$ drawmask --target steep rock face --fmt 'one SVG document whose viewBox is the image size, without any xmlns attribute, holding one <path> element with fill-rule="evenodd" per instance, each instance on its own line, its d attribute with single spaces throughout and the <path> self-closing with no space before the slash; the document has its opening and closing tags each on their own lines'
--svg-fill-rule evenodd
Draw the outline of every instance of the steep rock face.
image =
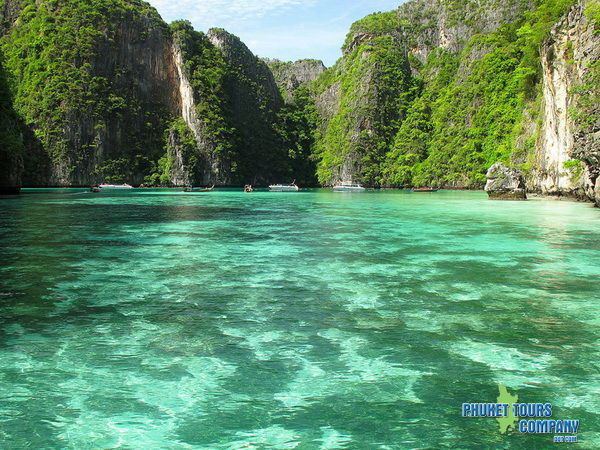
<svg viewBox="0 0 600 450">
<path fill-rule="evenodd" d="M 22 160 L 24 149 L 22 135 L 21 124 L 12 106 L 12 100 L 8 86 L 3 66 L 0 62 L 0 195 L 7 194 L 14 194 L 19 192 L 21 186 Z"/>
<path fill-rule="evenodd" d="M 316 149 L 319 160 L 319 180 L 328 185 L 343 178 L 359 180 L 371 185 L 382 184 L 385 177 L 383 163 L 387 153 L 392 149 L 394 138 L 419 90 L 420 72 L 424 63 L 430 60 L 435 50 L 441 50 L 453 55 L 460 52 L 474 34 L 490 32 L 507 23 L 514 21 L 533 6 L 533 2 L 522 0 L 504 2 L 472 0 L 466 2 L 450 2 L 446 0 L 416 0 L 404 4 L 396 11 L 374 14 L 354 24 L 344 46 L 344 56 L 317 81 L 315 92 L 317 107 L 323 117 Z M 487 52 L 483 46 L 473 50 L 473 57 L 481 57 Z"/>
<path fill-rule="evenodd" d="M 408 42 L 410 52 L 418 58 L 424 64 L 432 50 L 439 48 L 455 53 L 460 52 L 471 37 L 476 34 L 492 32 L 501 26 L 515 21 L 526 11 L 534 8 L 534 1 L 528 0 L 508 0 L 500 2 L 492 0 L 467 0 L 459 2 L 444 0 L 424 0 L 407 2 L 398 9 L 399 21 L 401 25 L 400 30 L 404 40 Z"/>
<path fill-rule="evenodd" d="M 403 118 L 410 99 L 402 94 L 410 91 L 413 82 L 406 48 L 397 35 L 376 36 L 370 41 L 357 46 L 319 79 L 316 85 L 316 106 L 322 117 L 316 149 L 320 162 L 318 170 L 319 180 L 324 184 L 330 185 L 340 181 L 356 180 L 374 185 L 379 174 L 379 162 L 390 145 L 399 122 Z"/>
<path fill-rule="evenodd" d="M 573 14 L 579 19 L 584 31 L 580 39 L 581 45 L 575 49 L 577 53 L 582 59 L 587 59 L 588 63 L 584 66 L 579 74 L 580 80 L 573 93 L 575 97 L 575 107 L 572 116 L 575 125 L 574 130 L 574 144 L 572 153 L 573 157 L 582 161 L 584 165 L 584 187 L 586 195 L 600 206 L 600 5 L 597 0 L 588 0 L 583 2 L 584 10 L 584 16 L 580 15 L 580 9 L 574 9 Z"/>
<path fill-rule="evenodd" d="M 97 0 L 90 2 L 75 0 L 0 0 L 0 43 L 12 92 L 7 92 L 4 111 L 24 126 L 10 128 L 17 131 L 14 141 L 24 141 L 19 147 L 2 154 L 5 184 L 20 184 L 20 173 L 27 186 L 79 186 L 104 182 L 159 185 L 263 183 L 296 179 L 313 184 L 315 170 L 310 158 L 315 120 L 310 99 L 305 91 L 295 90 L 294 105 L 286 105 L 272 73 L 265 62 L 256 57 L 238 38 L 220 29 L 213 29 L 207 34 L 195 32 L 189 23 L 179 21 L 168 27 L 151 6 L 140 0 Z M 323 71 L 322 64 L 302 62 L 294 67 L 289 82 L 303 86 Z"/>
<path fill-rule="evenodd" d="M 578 88 L 583 85 L 590 72 L 592 63 L 600 60 L 600 37 L 595 32 L 595 26 L 584 14 L 586 2 L 581 2 L 571 9 L 567 15 L 556 25 L 542 49 L 541 56 L 543 71 L 543 106 L 542 125 L 534 167 L 529 188 L 546 194 L 574 196 L 578 197 L 593 196 L 593 191 L 600 167 L 600 115 L 597 108 L 586 113 L 585 120 L 592 119 L 588 126 L 582 128 L 574 114 L 578 108 L 579 93 Z M 579 159 L 585 163 L 585 168 L 579 164 Z"/>
<path fill-rule="evenodd" d="M 206 175 L 206 173 L 198 173 L 198 170 L 203 171 L 207 170 L 208 164 L 203 154 L 199 153 L 197 143 L 196 137 L 184 120 L 180 118 L 174 122 L 169 129 L 166 147 L 166 155 L 160 160 L 165 166 L 165 173 L 161 181 L 161 185 L 168 184 L 172 186 L 188 186 L 200 183 L 199 179 Z"/>
<path fill-rule="evenodd" d="M 24 183 L 28 185 L 78 186 L 107 181 L 126 181 L 140 185 L 164 150 L 164 131 L 169 120 L 180 108 L 178 83 L 168 29 L 153 8 L 137 0 L 117 4 L 106 0 L 101 0 L 92 5 L 68 0 L 52 1 L 10 0 L 4 6 L 12 14 L 3 18 L 6 23 L 22 7 L 23 13 L 2 38 L 2 47 L 6 56 L 7 68 L 16 84 L 28 87 L 17 91 L 15 102 L 17 111 L 31 130 L 35 142 L 27 142 L 28 150 L 25 155 Z M 90 28 L 77 27 L 82 22 L 93 24 Z M 33 67 L 46 67 L 43 71 Z"/>
<path fill-rule="evenodd" d="M 222 29 L 214 28 L 208 31 L 207 37 L 213 45 L 221 50 L 225 58 L 231 66 L 239 72 L 235 83 L 232 87 L 237 90 L 241 97 L 245 97 L 249 94 L 245 89 L 247 87 L 255 87 L 265 94 L 265 100 L 268 106 L 275 110 L 282 106 L 282 99 L 278 89 L 277 84 L 273 75 L 266 63 L 252 53 L 242 41 L 236 36 Z M 244 103 L 243 98 L 240 99 L 236 108 L 243 108 L 250 105 Z"/>
<path fill-rule="evenodd" d="M 277 60 L 264 59 L 270 69 L 280 90 L 283 94 L 284 99 L 286 103 L 293 103 L 293 94 L 295 90 L 302 86 L 306 86 L 317 79 L 326 69 L 322 61 L 318 60 L 300 60 L 293 62 L 284 62 Z"/>
<path fill-rule="evenodd" d="M 190 44 L 177 39 L 177 33 L 173 45 L 174 61 L 179 81 L 179 96 L 181 100 L 179 114 L 193 134 L 196 146 L 195 151 L 196 156 L 194 164 L 184 157 L 180 143 L 181 133 L 170 129 L 167 146 L 169 158 L 173 158 L 173 166 L 170 172 L 170 184 L 177 186 L 184 186 L 192 184 L 229 184 L 231 180 L 228 171 L 229 165 L 219 159 L 216 153 L 217 143 L 209 138 L 210 132 L 199 116 L 199 106 L 197 98 L 203 95 L 193 88 L 190 78 L 192 67 L 186 64 L 186 59 L 188 52 L 193 51 L 188 47 Z M 198 157 L 203 163 L 198 165 Z M 189 29 L 188 34 L 193 32 Z"/>
<path fill-rule="evenodd" d="M 189 172 L 187 171 L 184 159 L 184 153 L 179 135 L 174 131 L 170 131 L 167 143 L 168 152 L 167 156 L 172 161 L 172 165 L 170 169 L 170 174 L 169 183 L 175 186 L 188 186 L 192 184 Z"/>
<path fill-rule="evenodd" d="M 175 60 L 179 81 L 178 89 L 182 100 L 180 113 L 195 142 L 193 146 L 189 146 L 189 139 L 185 138 L 186 146 L 170 145 L 169 159 L 178 155 L 177 149 L 185 148 L 181 161 L 171 159 L 168 167 L 171 184 L 178 185 L 182 179 L 178 167 L 188 173 L 190 184 L 214 184 L 223 185 L 251 183 L 265 183 L 280 178 L 288 164 L 288 157 L 285 152 L 277 128 L 279 121 L 278 113 L 283 105 L 283 100 L 272 74 L 264 61 L 258 58 L 236 37 L 220 29 L 211 29 L 207 34 L 196 32 L 188 22 L 183 21 L 172 24 Z M 175 127 L 180 137 L 188 133 L 179 124 Z"/>
<path fill-rule="evenodd" d="M 228 67 L 228 73 L 226 81 L 226 89 L 228 102 L 227 107 L 230 114 L 230 122 L 235 130 L 236 138 L 235 160 L 234 165 L 237 169 L 232 178 L 237 182 L 260 184 L 272 182 L 285 176 L 288 162 L 286 153 L 276 129 L 278 121 L 277 115 L 284 103 L 273 74 L 269 69 L 266 63 L 253 54 L 239 38 L 221 29 L 211 29 L 206 35 L 213 45 L 221 51 Z"/>
<path fill-rule="evenodd" d="M 0 32 L 3 33 L 7 31 L 14 23 L 18 17 L 22 9 L 24 1 L 20 0 L 2 0 L 0 3 Z"/>
</svg>

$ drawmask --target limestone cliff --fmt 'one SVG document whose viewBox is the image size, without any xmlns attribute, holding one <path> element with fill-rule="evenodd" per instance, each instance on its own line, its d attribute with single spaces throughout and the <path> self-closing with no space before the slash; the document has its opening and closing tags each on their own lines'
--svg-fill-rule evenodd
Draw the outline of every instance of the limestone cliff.
<svg viewBox="0 0 600 450">
<path fill-rule="evenodd" d="M 15 185 L 22 183 L 28 186 L 82 186 L 104 182 L 162 185 L 264 183 L 294 178 L 295 164 L 284 140 L 288 135 L 281 132 L 279 112 L 284 102 L 272 73 L 238 38 L 218 28 L 205 34 L 194 31 L 188 22 L 176 22 L 170 27 L 164 23 L 154 8 L 140 0 L 82 2 L 77 0 L 1 0 L 0 5 L 0 43 L 11 92 L 7 92 L 6 105 L 23 124 L 23 130 L 13 127 L 24 141 L 24 149 L 7 151 L 0 184 Z"/>
<path fill-rule="evenodd" d="M 166 25 L 154 9 L 142 0 L 0 0 L 0 94 L 2 122 L 0 129 L 0 186 L 77 186 L 107 181 L 155 185 L 214 184 L 260 184 L 298 180 L 304 185 L 327 184 L 351 179 L 371 185 L 395 187 L 421 185 L 482 188 L 489 167 L 498 162 L 526 172 L 529 191 L 600 199 L 600 149 L 598 0 L 465 0 L 411 0 L 392 12 L 372 14 L 352 25 L 338 63 L 326 70 L 320 61 L 304 60 L 293 63 L 259 59 L 235 36 L 219 28 L 199 33 L 185 20 Z"/>
<path fill-rule="evenodd" d="M 507 0 L 500 2 L 493 0 L 465 0 L 460 2 L 445 0 L 413 0 L 401 5 L 397 10 L 387 14 L 385 27 L 373 27 L 369 17 L 354 24 L 344 47 L 344 53 L 348 54 L 358 45 L 369 41 L 378 35 L 391 33 L 398 35 L 411 53 L 424 63 L 434 49 L 441 48 L 456 53 L 463 49 L 473 35 L 492 32 L 502 26 L 519 19 L 525 11 L 532 9 L 536 3 L 532 0 Z"/>
<path fill-rule="evenodd" d="M 543 71 L 543 88 L 542 122 L 533 171 L 529 184 L 530 189 L 539 191 L 545 194 L 562 195 L 593 198 L 593 192 L 600 170 L 600 111 L 597 104 L 583 114 L 580 110 L 579 100 L 586 92 L 581 91 L 592 71 L 598 69 L 593 66 L 600 58 L 600 37 L 593 22 L 585 16 L 585 6 L 590 2 L 580 2 L 572 8 L 553 29 L 550 36 L 543 46 L 541 56 Z M 588 94 L 595 91 L 597 96 L 599 87 L 594 83 L 586 88 Z"/>
<path fill-rule="evenodd" d="M 293 175 L 288 175 L 289 165 L 288 156 L 277 131 L 278 113 L 284 103 L 273 75 L 266 63 L 253 54 L 239 38 L 221 29 L 211 29 L 207 34 L 208 39 L 222 53 L 228 68 L 228 74 L 226 80 L 227 106 L 230 116 L 230 121 L 235 131 L 236 146 L 234 150 L 236 171 L 233 178 L 239 183 L 265 184 Z"/>
<path fill-rule="evenodd" d="M 19 89 L 15 90 L 15 109 L 31 132 L 26 137 L 24 184 L 32 186 L 76 186 L 108 181 L 126 181 L 136 184 L 143 183 L 145 175 L 164 150 L 164 130 L 171 117 L 178 113 L 180 103 L 177 76 L 168 28 L 153 9 L 143 2 L 132 0 L 128 3 L 116 3 L 103 0 L 92 5 L 68 0 L 55 1 L 9 0 L 3 4 L 5 32 L 1 42 L 8 74 Z M 80 27 L 78 23 L 92 23 L 94 27 Z"/>
<path fill-rule="evenodd" d="M 195 31 L 188 22 L 177 22 L 171 26 L 174 42 L 175 63 L 179 77 L 178 89 L 182 100 L 180 114 L 195 139 L 195 148 L 179 143 L 186 132 L 179 125 L 169 131 L 169 179 L 171 184 L 179 185 L 185 180 L 192 184 L 215 184 L 224 185 L 250 183 L 254 184 L 271 182 L 283 178 L 289 163 L 277 127 L 279 121 L 278 112 L 284 104 L 272 73 L 264 62 L 258 58 L 235 36 L 221 29 L 212 29 L 206 34 Z"/>
<path fill-rule="evenodd" d="M 231 184 L 231 162 L 225 152 L 218 152 L 219 141 L 232 140 L 232 134 L 218 134 L 214 129 L 225 124 L 209 122 L 205 116 L 217 116 L 222 118 L 226 115 L 223 104 L 223 98 L 226 94 L 223 89 L 223 74 L 225 63 L 219 51 L 212 45 L 204 33 L 195 32 L 189 23 L 181 22 L 172 24 L 174 61 L 178 76 L 179 83 L 178 87 L 181 104 L 179 114 L 187 128 L 175 123 L 168 131 L 167 156 L 171 162 L 170 170 L 168 174 L 169 184 L 176 186 L 195 184 Z M 203 82 L 203 72 L 212 68 L 220 69 L 212 87 Z M 189 131 L 193 139 L 193 145 L 190 140 Z"/>
<path fill-rule="evenodd" d="M 7 194 L 14 194 L 19 192 L 21 185 L 22 161 L 24 148 L 23 144 L 22 125 L 16 113 L 13 108 L 11 96 L 3 66 L 0 62 L 0 195 Z"/>
<path fill-rule="evenodd" d="M 598 19 L 598 0 L 479 1 L 413 0 L 390 12 L 371 15 L 353 25 L 343 49 L 343 57 L 314 83 L 314 95 L 321 118 L 316 151 L 320 181 L 327 184 L 344 179 L 354 179 L 371 185 L 394 186 L 429 185 L 468 188 L 483 188 L 486 170 L 498 161 L 527 172 L 527 189 L 548 194 L 595 198 L 600 170 L 598 91 L 600 85 Z"/>
<path fill-rule="evenodd" d="M 443 51 L 455 55 L 460 54 L 473 36 L 479 33 L 488 33 L 516 20 L 533 7 L 533 2 L 522 0 L 499 2 L 493 0 L 458 2 L 443 0 L 414 0 L 404 4 L 395 11 L 371 15 L 353 25 L 343 49 L 344 54 L 334 67 L 328 70 L 317 83 L 315 95 L 317 106 L 323 118 L 317 150 L 320 159 L 319 177 L 322 182 L 328 184 L 344 179 L 356 179 L 372 185 L 387 184 L 382 165 L 387 153 L 393 148 L 394 136 L 398 131 L 419 91 L 423 78 L 421 72 L 425 64 L 432 59 L 432 53 Z M 428 76 L 432 77 L 438 72 L 432 71 Z"/>
<path fill-rule="evenodd" d="M 294 91 L 303 86 L 307 86 L 318 78 L 326 69 L 322 61 L 318 60 L 312 60 L 306 59 L 293 62 L 285 62 L 274 59 L 264 59 L 265 63 L 268 65 L 283 96 L 286 103 L 294 103 L 293 97 Z"/>
</svg>

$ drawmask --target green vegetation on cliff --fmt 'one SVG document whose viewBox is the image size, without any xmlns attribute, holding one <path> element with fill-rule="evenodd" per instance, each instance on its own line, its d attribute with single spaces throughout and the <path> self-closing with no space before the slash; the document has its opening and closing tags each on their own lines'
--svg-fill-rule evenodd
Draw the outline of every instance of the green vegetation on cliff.
<svg viewBox="0 0 600 450">
<path fill-rule="evenodd" d="M 174 41 L 181 50 L 184 62 L 184 68 L 187 72 L 193 90 L 197 116 L 203 125 L 203 131 L 207 139 L 216 142 L 216 150 L 219 155 L 228 155 L 235 146 L 235 129 L 231 124 L 231 106 L 228 102 L 227 84 L 231 75 L 231 71 L 221 51 L 212 44 L 204 33 L 195 31 L 190 23 L 186 21 L 176 21 L 171 26 Z"/>
<path fill-rule="evenodd" d="M 199 132 L 203 137 L 203 143 L 195 142 L 193 135 L 183 119 L 177 119 L 172 125 L 169 132 L 174 132 L 183 145 L 183 160 L 191 181 L 202 181 L 203 164 L 210 153 L 229 171 L 233 179 L 237 178 L 237 160 L 240 150 L 240 139 L 238 131 L 234 125 L 229 86 L 231 82 L 232 69 L 228 64 L 221 50 L 215 47 L 204 33 L 195 31 L 188 21 L 177 21 L 170 25 L 174 42 L 180 51 L 184 64 L 183 70 L 191 85 L 196 116 L 200 124 Z M 167 158 L 172 158 L 174 149 L 167 146 Z M 163 173 L 161 184 L 165 185 Z M 162 164 L 163 171 L 166 164 Z M 200 147 L 205 143 L 205 148 Z"/>
<path fill-rule="evenodd" d="M 21 132 L 21 126 L 19 118 L 12 106 L 12 99 L 8 85 L 3 65 L 0 58 L 0 188 L 5 187 L 17 187 L 21 184 L 20 173 L 22 162 L 22 158 L 24 151 L 24 145 Z"/>
<path fill-rule="evenodd" d="M 416 18 L 409 24 L 397 12 L 374 14 L 353 25 L 345 45 L 346 55 L 313 86 L 317 97 L 336 84 L 340 85 L 339 106 L 332 117 L 321 122 L 321 132 L 315 150 L 319 160 L 319 179 L 325 184 L 350 174 L 362 182 L 390 186 L 417 185 L 441 185 L 477 187 L 484 183 L 487 168 L 497 161 L 523 160 L 517 141 L 521 135 L 524 112 L 539 97 L 541 76 L 540 48 L 552 27 L 576 1 L 572 0 L 539 0 L 535 8 L 522 14 L 518 20 L 504 25 L 492 32 L 475 34 L 458 53 L 432 48 L 426 60 L 422 62 L 409 52 L 422 38 L 424 18 Z M 466 24 L 471 21 L 475 31 L 481 27 L 473 18 L 475 9 L 454 2 L 447 13 L 454 22 Z"/>
<path fill-rule="evenodd" d="M 293 178 L 298 183 L 305 186 L 317 186 L 316 165 L 312 152 L 315 144 L 318 115 L 313 98 L 310 95 L 309 89 L 305 86 L 301 86 L 292 93 L 292 103 L 284 105 L 279 113 L 278 132 L 288 156 L 290 165 L 288 178 Z"/>
<path fill-rule="evenodd" d="M 174 41 L 181 52 L 185 71 L 194 93 L 195 115 L 199 122 L 197 133 L 203 138 L 194 151 L 186 151 L 182 154 L 191 182 L 201 182 L 204 178 L 203 170 L 209 160 L 225 176 L 220 180 L 230 183 L 262 183 L 295 179 L 308 184 L 314 184 L 314 166 L 310 160 L 315 125 L 314 106 L 309 96 L 303 91 L 294 92 L 295 102 L 284 106 L 282 97 L 265 62 L 254 56 L 238 38 L 220 29 L 211 29 L 208 35 L 194 30 L 189 22 L 181 21 L 171 25 Z M 161 171 L 169 166 L 162 164 Z M 184 132 L 180 128 L 178 136 Z"/>
<path fill-rule="evenodd" d="M 198 144 L 193 133 L 182 118 L 177 118 L 170 126 L 166 132 L 166 153 L 158 161 L 155 172 L 146 180 L 148 184 L 156 186 L 168 186 L 173 183 L 173 167 L 178 156 L 180 156 L 184 172 L 181 176 L 189 184 L 202 179 L 203 174 L 202 172 L 206 166 L 206 156 L 202 154 L 199 150 Z"/>
<path fill-rule="evenodd" d="M 283 100 L 267 64 L 252 54 L 239 38 L 221 29 L 211 29 L 209 34 L 223 53 L 229 67 L 229 73 L 227 79 L 227 92 L 232 122 L 236 128 L 238 138 L 236 155 L 235 180 L 239 183 L 266 183 L 291 177 L 289 161 L 286 150 L 277 129 L 279 111 L 283 104 Z"/>
<path fill-rule="evenodd" d="M 263 183 L 295 179 L 303 185 L 326 184 L 350 178 L 375 186 L 439 185 L 476 188 L 483 184 L 487 168 L 499 160 L 528 170 L 536 144 L 536 123 L 541 112 L 541 49 L 551 29 L 577 0 L 469 0 L 462 2 L 443 0 L 421 0 L 405 3 L 396 11 L 372 14 L 354 24 L 343 47 L 344 56 L 326 72 L 320 61 L 306 60 L 293 63 L 260 60 L 236 37 L 218 28 L 202 34 L 183 20 L 167 26 L 152 7 L 140 0 L 0 0 L 0 53 L 2 57 L 0 75 L 0 156 L 16 175 L 23 159 L 26 183 L 70 185 L 101 181 L 144 183 L 156 185 L 191 183 Z M 576 97 L 570 117 L 585 134 L 594 130 L 598 99 L 599 65 L 592 63 L 583 82 L 571 89 Z M 600 21 L 598 0 L 586 0 L 586 17 Z"/>
<path fill-rule="evenodd" d="M 126 25 L 140 28 L 140 39 L 144 38 L 143 33 L 153 28 L 169 33 L 155 10 L 146 3 L 138 0 L 96 0 L 92 2 L 80 0 L 40 1 L 30 0 L 11 1 L 21 9 L 18 19 L 2 38 L 1 45 L 14 96 L 14 108 L 33 131 L 43 154 L 26 154 L 26 164 L 37 169 L 47 155 L 54 165 L 61 167 L 61 176 L 67 179 L 74 178 L 79 166 L 101 145 L 108 151 L 115 147 L 115 151 L 104 156 L 105 168 L 96 167 L 97 172 L 110 171 L 112 166 L 119 166 L 129 178 L 135 173 L 144 172 L 164 147 L 162 130 L 169 113 L 161 105 L 149 98 L 141 98 L 134 82 L 133 66 L 125 64 L 108 65 L 108 54 L 119 52 L 117 40 Z M 121 136 L 118 145 L 106 145 L 116 132 Z M 85 164 L 85 170 L 93 170 L 94 166 Z M 124 159 L 124 165 L 117 162 Z"/>
<path fill-rule="evenodd" d="M 37 185 L 73 185 L 104 181 L 159 184 L 180 183 L 184 172 L 192 183 L 210 180 L 223 183 L 282 181 L 293 178 L 313 180 L 315 170 L 309 159 L 314 127 L 307 96 L 297 105 L 282 108 L 283 101 L 267 65 L 252 54 L 238 38 L 220 29 L 213 29 L 207 34 L 194 31 L 189 22 L 179 21 L 168 27 L 151 6 L 139 0 L 6 0 L 0 4 L 0 44 L 8 86 L 2 94 L 4 116 L 14 109 L 14 117 L 23 119 L 27 151 L 23 152 L 18 143 L 22 131 L 3 119 L 8 131 L 3 134 L 11 155 L 25 154 L 25 183 Z M 191 85 L 193 99 L 181 98 L 179 74 L 173 53 L 173 45 L 181 51 L 185 75 Z M 193 101 L 194 131 L 189 129 L 181 117 L 182 102 Z M 174 157 L 183 157 L 178 166 L 172 165 Z"/>
<path fill-rule="evenodd" d="M 396 133 L 414 96 L 417 86 L 411 75 L 405 56 L 405 50 L 401 43 L 393 37 L 384 35 L 356 45 L 343 60 L 323 74 L 314 87 L 318 96 L 333 85 L 338 85 L 341 93 L 339 108 L 327 123 L 322 124 L 315 150 L 319 160 L 318 177 L 320 182 L 326 184 L 334 178 L 340 178 L 344 172 L 359 172 L 362 180 L 370 184 L 375 184 L 381 174 L 380 163 L 389 149 Z"/>
<path fill-rule="evenodd" d="M 419 185 L 438 184 L 462 186 L 478 186 L 484 182 L 485 172 L 495 162 L 508 160 L 512 152 L 515 129 L 521 118 L 534 71 L 520 65 L 521 55 L 519 49 L 503 36 L 502 31 L 474 42 L 464 50 L 454 77 L 444 87 L 438 82 L 433 91 L 429 85 L 420 99 L 424 104 L 410 112 L 417 115 L 417 120 L 423 121 L 431 131 L 423 136 L 422 151 L 412 159 L 412 178 L 403 180 L 401 184 L 414 184 Z M 394 184 L 398 177 L 398 171 L 407 172 L 403 166 L 397 168 L 395 160 L 388 158 L 386 170 L 392 177 L 382 180 L 382 184 Z M 412 133 L 409 127 L 403 127 L 396 139 L 396 151 L 403 152 L 407 133 Z M 496 47 L 482 58 L 469 63 L 469 55 L 479 48 Z M 423 110 L 431 111 L 428 119 Z M 408 118 L 409 122 L 413 120 L 412 113 Z M 437 64 L 430 59 L 429 64 Z"/>
</svg>

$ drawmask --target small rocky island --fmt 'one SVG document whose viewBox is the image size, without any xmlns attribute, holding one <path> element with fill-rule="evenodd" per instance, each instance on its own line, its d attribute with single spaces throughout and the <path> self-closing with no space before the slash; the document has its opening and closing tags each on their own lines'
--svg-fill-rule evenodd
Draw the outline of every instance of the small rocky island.
<svg viewBox="0 0 600 450">
<path fill-rule="evenodd" d="M 495 200 L 527 200 L 525 179 L 521 171 L 506 166 L 500 163 L 496 163 L 491 167 L 487 173 L 487 183 L 484 190 L 488 193 L 490 199 Z"/>
</svg>

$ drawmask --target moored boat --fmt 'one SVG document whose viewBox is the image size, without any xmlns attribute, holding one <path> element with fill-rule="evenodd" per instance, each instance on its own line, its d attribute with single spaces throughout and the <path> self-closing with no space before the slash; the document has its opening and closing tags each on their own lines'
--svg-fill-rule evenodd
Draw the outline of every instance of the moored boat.
<svg viewBox="0 0 600 450">
<path fill-rule="evenodd" d="M 209 188 L 195 188 L 191 186 L 184 188 L 184 192 L 194 193 L 198 193 L 209 192 L 213 191 L 215 187 L 215 185 L 214 185 Z"/>
<path fill-rule="evenodd" d="M 286 185 L 282 184 L 270 185 L 269 187 L 270 191 L 275 192 L 297 192 L 299 191 L 299 187 L 295 184 L 295 180 L 291 183 L 293 184 Z"/>
<path fill-rule="evenodd" d="M 342 182 L 342 183 L 335 185 L 333 189 L 336 192 L 361 192 L 366 190 L 363 186 L 358 183 L 346 182 Z"/>
<path fill-rule="evenodd" d="M 112 184 L 102 184 L 98 186 L 101 190 L 105 190 L 124 189 L 133 189 L 132 185 L 126 184 L 118 184 L 120 185 Z"/>
<path fill-rule="evenodd" d="M 433 192 L 437 192 L 438 190 L 437 188 L 429 187 L 424 187 L 420 188 L 414 188 L 413 187 L 412 192 L 418 193 Z"/>
</svg>

